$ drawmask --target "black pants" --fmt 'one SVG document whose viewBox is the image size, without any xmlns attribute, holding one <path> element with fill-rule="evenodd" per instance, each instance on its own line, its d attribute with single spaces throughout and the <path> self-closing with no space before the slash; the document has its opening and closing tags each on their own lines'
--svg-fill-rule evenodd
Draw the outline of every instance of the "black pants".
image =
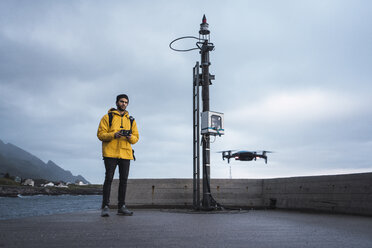
<svg viewBox="0 0 372 248">
<path fill-rule="evenodd" d="M 119 167 L 119 180 L 118 203 L 118 207 L 121 208 L 124 204 L 125 206 L 125 200 L 127 184 L 128 174 L 129 174 L 130 160 L 125 159 L 109 158 L 105 157 L 104 159 L 105 169 L 106 169 L 105 176 L 105 181 L 103 187 L 103 195 L 102 208 L 109 205 L 111 186 L 113 179 L 115 171 L 117 164 Z"/>
</svg>

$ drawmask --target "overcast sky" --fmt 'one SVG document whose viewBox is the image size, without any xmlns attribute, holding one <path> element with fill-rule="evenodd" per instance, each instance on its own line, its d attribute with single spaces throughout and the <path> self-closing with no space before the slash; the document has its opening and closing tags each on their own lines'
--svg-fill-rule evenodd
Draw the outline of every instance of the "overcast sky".
<svg viewBox="0 0 372 248">
<path fill-rule="evenodd" d="M 104 169 L 101 153 L 101 144 L 96 135 L 100 119 L 115 103 L 116 94 L 125 93 L 130 97 L 129 113 L 136 118 L 141 139 L 135 146 L 137 161 L 131 164 L 130 178 L 192 178 L 192 68 L 200 58 L 198 51 L 183 53 L 171 51 L 168 46 L 173 39 L 188 35 L 197 36 L 203 13 L 207 17 L 215 50 L 210 55 L 211 62 L 210 73 L 217 75 L 210 89 L 210 109 L 225 114 L 225 136 L 216 138 L 211 145 L 211 178 L 229 178 L 229 166 L 216 151 L 232 149 L 251 150 L 272 150 L 267 166 L 263 160 L 252 162 L 231 161 L 233 178 L 263 178 L 368 172 L 372 171 L 372 83 L 372 2 L 355 0 L 283 1 L 40 1 L 4 1 L 0 1 L 0 139 L 6 143 L 13 143 L 46 161 L 51 160 L 76 175 L 80 174 L 93 183 L 103 183 Z M 193 48 L 195 40 L 175 42 L 176 48 Z"/>
</svg>

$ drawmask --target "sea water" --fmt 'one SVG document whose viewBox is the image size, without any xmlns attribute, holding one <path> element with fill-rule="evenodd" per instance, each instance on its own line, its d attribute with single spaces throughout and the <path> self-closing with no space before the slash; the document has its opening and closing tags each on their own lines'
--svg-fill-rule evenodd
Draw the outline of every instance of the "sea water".
<svg viewBox="0 0 372 248">
<path fill-rule="evenodd" d="M 17 197 L 0 197 L 0 220 L 20 218 L 34 216 L 46 215 L 62 213 L 66 213 L 90 210 L 98 210 L 100 207 L 102 199 L 102 195 L 63 195 L 51 196 L 47 195 L 25 196 L 20 195 Z"/>
</svg>

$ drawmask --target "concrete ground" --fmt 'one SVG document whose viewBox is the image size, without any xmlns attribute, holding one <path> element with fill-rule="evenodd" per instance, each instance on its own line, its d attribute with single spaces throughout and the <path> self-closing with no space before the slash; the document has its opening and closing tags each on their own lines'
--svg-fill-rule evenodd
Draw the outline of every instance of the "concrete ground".
<svg viewBox="0 0 372 248">
<path fill-rule="evenodd" d="M 265 247 L 293 247 L 298 248 L 315 247 L 340 248 L 345 247 L 372 248 L 372 217 L 293 212 L 274 210 L 256 210 L 240 212 L 206 213 L 193 213 L 188 210 L 135 210 L 134 216 L 117 216 L 115 210 L 110 210 L 111 216 L 107 218 L 102 218 L 99 211 L 82 212 L 78 213 L 53 215 L 0 221 L 0 247 L 252 247 L 256 248 Z"/>
</svg>

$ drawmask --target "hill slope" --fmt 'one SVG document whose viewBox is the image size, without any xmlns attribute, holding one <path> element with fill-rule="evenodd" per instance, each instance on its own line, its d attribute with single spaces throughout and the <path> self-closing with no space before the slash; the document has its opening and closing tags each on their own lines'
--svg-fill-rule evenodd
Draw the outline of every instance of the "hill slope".
<svg viewBox="0 0 372 248">
<path fill-rule="evenodd" d="M 23 178 L 44 179 L 53 181 L 57 181 L 74 182 L 77 180 L 83 181 L 85 183 L 89 183 L 85 178 L 80 175 L 75 176 L 69 171 L 63 169 L 57 165 L 52 161 L 45 163 L 41 160 L 35 156 L 28 152 L 10 143 L 6 144 L 0 140 L 0 173 L 9 173 L 10 175 L 17 176 Z"/>
</svg>

